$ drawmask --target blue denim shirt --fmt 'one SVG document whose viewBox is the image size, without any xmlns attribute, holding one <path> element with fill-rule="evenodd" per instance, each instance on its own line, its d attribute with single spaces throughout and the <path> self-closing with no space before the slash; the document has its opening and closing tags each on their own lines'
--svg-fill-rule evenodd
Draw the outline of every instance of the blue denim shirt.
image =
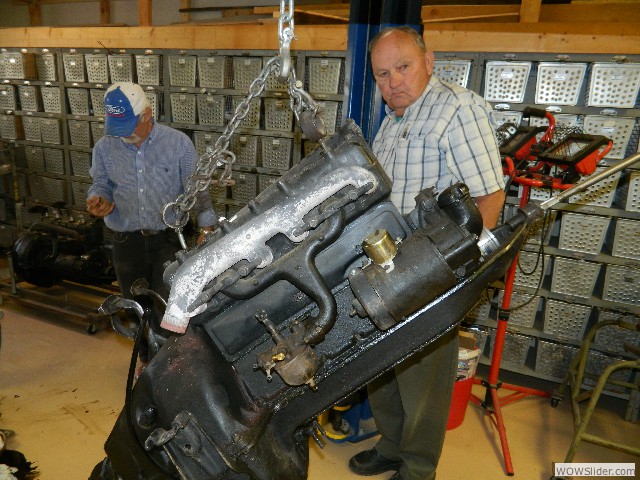
<svg viewBox="0 0 640 480">
<path fill-rule="evenodd" d="M 118 232 L 135 231 L 140 229 L 161 230 L 167 228 L 162 218 L 162 212 L 165 205 L 173 201 L 183 192 L 187 182 L 195 170 L 196 162 L 196 153 L 193 144 L 187 135 L 175 129 L 155 123 L 149 136 L 141 145 L 139 149 L 134 145 L 124 143 L 120 138 L 104 136 L 94 146 L 90 174 L 94 181 L 88 192 L 88 198 L 97 195 L 115 202 L 115 210 L 103 219 L 107 227 Z M 217 216 L 213 210 L 208 190 L 199 194 L 194 209 L 199 227 L 213 226 L 217 221 Z"/>
</svg>

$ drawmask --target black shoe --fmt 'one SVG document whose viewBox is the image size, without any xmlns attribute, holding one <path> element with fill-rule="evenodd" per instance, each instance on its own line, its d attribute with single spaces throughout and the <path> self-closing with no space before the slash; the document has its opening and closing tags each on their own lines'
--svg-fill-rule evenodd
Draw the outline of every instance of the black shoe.
<svg viewBox="0 0 640 480">
<path fill-rule="evenodd" d="M 402 462 L 398 460 L 392 460 L 387 458 L 382 455 L 374 448 L 369 450 L 363 451 L 353 456 L 349 462 L 349 469 L 356 474 L 368 476 L 375 475 L 388 471 L 396 471 L 401 467 Z"/>
</svg>

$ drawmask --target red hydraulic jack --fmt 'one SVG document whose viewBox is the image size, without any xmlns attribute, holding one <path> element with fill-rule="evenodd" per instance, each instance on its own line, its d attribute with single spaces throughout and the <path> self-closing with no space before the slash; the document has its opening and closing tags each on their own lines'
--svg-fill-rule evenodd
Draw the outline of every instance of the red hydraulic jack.
<svg viewBox="0 0 640 480">
<path fill-rule="evenodd" d="M 475 404 L 481 406 L 490 417 L 498 430 L 504 461 L 505 472 L 509 476 L 513 476 L 514 472 L 509 449 L 504 422 L 501 411 L 501 407 L 530 395 L 535 395 L 543 397 L 550 397 L 551 393 L 500 382 L 498 379 L 508 321 L 515 276 L 518 265 L 518 256 L 516 255 L 506 275 L 504 292 L 500 311 L 498 317 L 498 321 L 488 378 L 487 380 L 474 379 L 474 383 L 482 384 L 486 389 L 484 401 L 472 394 L 471 401 Z M 526 204 L 530 187 L 525 185 L 521 196 L 520 207 Z M 501 388 L 511 390 L 510 394 L 500 397 L 497 391 Z"/>
</svg>

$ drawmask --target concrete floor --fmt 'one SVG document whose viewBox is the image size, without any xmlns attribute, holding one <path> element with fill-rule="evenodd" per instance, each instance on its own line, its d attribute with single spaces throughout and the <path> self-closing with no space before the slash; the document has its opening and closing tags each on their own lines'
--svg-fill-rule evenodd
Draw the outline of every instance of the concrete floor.
<svg viewBox="0 0 640 480">
<path fill-rule="evenodd" d="M 103 445 L 124 402 L 124 393 L 132 343 L 109 330 L 101 329 L 94 335 L 87 335 L 86 323 L 74 322 L 63 315 L 25 305 L 3 294 L 2 345 L 0 351 L 0 428 L 15 430 L 16 435 L 8 441 L 8 447 L 22 452 L 37 465 L 42 480 L 65 480 L 86 479 L 95 464 L 104 457 Z M 527 397 L 502 409 L 516 477 L 528 480 L 546 480 L 551 476 L 553 462 L 563 461 L 573 433 L 570 405 L 566 400 L 555 409 L 543 397 Z M 493 424 L 480 408 L 470 403 L 462 426 L 448 432 L 438 472 L 439 480 L 495 480 L 505 477 L 499 439 Z M 309 480 L 361 479 L 348 471 L 347 462 L 350 456 L 375 444 L 375 437 L 355 444 L 327 442 L 322 450 L 312 443 Z M 631 442 L 640 448 L 640 425 L 627 422 L 622 418 L 626 403 L 608 396 L 592 422 L 590 432 L 606 435 L 613 440 Z M 593 462 L 637 462 L 637 458 L 593 445 L 582 444 L 574 461 Z M 505 381 L 550 390 L 556 386 L 552 383 L 534 384 L 530 377 L 501 378 Z M 389 478 L 389 474 L 368 477 L 374 480 Z M 473 391 L 482 396 L 482 388 L 476 385 Z"/>
</svg>

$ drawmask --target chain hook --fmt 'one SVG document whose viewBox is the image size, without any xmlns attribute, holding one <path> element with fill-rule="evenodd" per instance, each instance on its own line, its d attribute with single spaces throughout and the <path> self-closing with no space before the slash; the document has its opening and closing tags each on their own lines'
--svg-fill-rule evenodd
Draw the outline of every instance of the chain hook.
<svg viewBox="0 0 640 480">
<path fill-rule="evenodd" d="M 281 0 L 280 7 L 280 16 L 278 22 L 279 41 L 280 49 L 279 55 L 280 57 L 280 69 L 278 73 L 278 80 L 281 82 L 286 82 L 288 78 L 291 67 L 290 45 L 292 40 L 295 39 L 294 28 L 294 19 L 293 15 L 294 9 L 293 0 L 288 0 L 289 8 L 288 13 L 286 10 L 286 6 L 287 0 Z"/>
</svg>

